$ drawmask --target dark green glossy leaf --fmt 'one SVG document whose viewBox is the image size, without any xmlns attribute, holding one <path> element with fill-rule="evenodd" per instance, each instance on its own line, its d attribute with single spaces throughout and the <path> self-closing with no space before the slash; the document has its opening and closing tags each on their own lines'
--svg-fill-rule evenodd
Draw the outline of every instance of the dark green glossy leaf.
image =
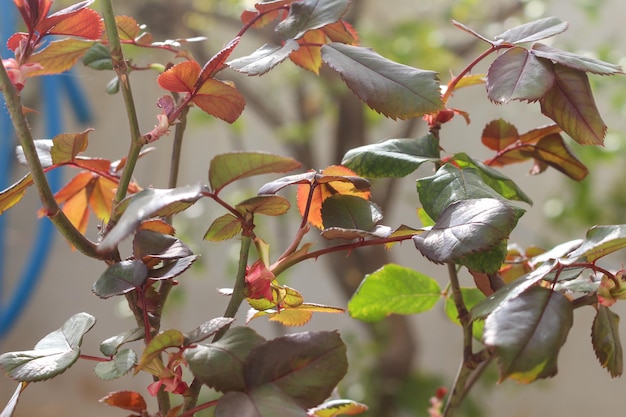
<svg viewBox="0 0 626 417">
<path fill-rule="evenodd" d="M 98 296 L 102 298 L 108 298 L 114 296 L 125 294 L 136 289 L 144 283 L 148 276 L 148 269 L 143 262 L 136 260 L 127 260 L 109 266 L 93 285 L 92 291 Z"/>
<path fill-rule="evenodd" d="M 108 49 L 106 46 L 100 43 L 96 43 L 86 52 L 82 59 L 82 62 L 84 65 L 96 70 L 112 70 L 113 68 L 112 59 Z"/>
<path fill-rule="evenodd" d="M 125 238 L 135 231 L 142 221 L 155 217 L 163 217 L 172 215 L 184 210 L 192 205 L 204 195 L 205 187 L 200 184 L 196 184 L 172 189 L 145 189 L 125 199 L 120 205 L 123 210 L 123 213 L 120 219 L 113 229 L 108 233 L 101 243 L 100 247 L 102 251 L 111 250 Z"/>
<path fill-rule="evenodd" d="M 265 340 L 253 330 L 247 327 L 236 327 L 227 331 L 223 337 L 216 342 L 208 344 L 200 344 L 196 347 L 185 350 L 185 358 L 193 375 L 203 383 L 220 392 L 237 391 L 244 391 L 246 387 L 243 374 L 244 370 L 244 364 L 251 351 L 256 347 L 262 344 Z"/>
<path fill-rule="evenodd" d="M 215 334 L 221 329 L 226 326 L 231 324 L 234 320 L 233 318 L 219 317 L 207 321 L 198 327 L 184 335 L 185 336 L 184 345 L 187 346 L 198 343 Z"/>
<path fill-rule="evenodd" d="M 235 416 L 256 417 L 308 417 L 306 410 L 296 404 L 294 400 L 284 393 L 280 388 L 273 384 L 267 384 L 262 386 L 253 388 L 244 392 L 233 391 L 227 392 L 224 396 L 220 398 L 215 410 L 215 417 L 231 417 Z"/>
<path fill-rule="evenodd" d="M 560 348 L 565 342 L 569 331 L 573 323 L 573 307 L 567 298 L 561 293 L 537 286 L 526 291 L 493 312 L 485 321 L 484 341 L 487 346 L 495 347 L 500 371 L 500 382 L 510 377 L 526 384 L 538 379 L 554 376 L 557 372 L 557 359 Z"/>
<path fill-rule="evenodd" d="M 496 36 L 495 39 L 510 43 L 520 44 L 518 43 L 532 42 L 554 36 L 563 32 L 568 29 L 568 23 L 561 20 L 555 17 L 548 17 L 523 24 L 510 29 L 501 34 Z"/>
<path fill-rule="evenodd" d="M 592 327 L 592 344 L 597 358 L 602 366 L 607 369 L 613 378 L 621 376 L 623 369 L 623 354 L 621 342 L 619 335 L 619 316 L 613 312 L 607 307 L 600 304 Z"/>
<path fill-rule="evenodd" d="M 469 310 L 487 297 L 477 288 L 461 288 L 462 296 L 467 309 Z M 458 317 L 458 312 L 454 301 L 452 297 L 448 296 L 445 302 L 445 310 L 446 314 L 453 323 L 460 325 L 460 321 Z M 484 322 L 482 321 L 474 321 L 472 329 L 474 338 L 480 341 L 482 341 Z"/>
<path fill-rule="evenodd" d="M 217 242 L 231 239 L 237 235 L 241 230 L 241 221 L 232 214 L 228 213 L 222 216 L 221 216 L 214 221 L 204 235 L 204 239 L 208 241 Z"/>
<path fill-rule="evenodd" d="M 371 274 L 366 275 L 359 287 L 348 303 L 348 311 L 352 317 L 365 321 L 378 321 L 391 314 L 416 314 L 430 310 L 441 297 L 441 289 L 435 280 L 417 271 L 394 264 L 387 264 Z"/>
<path fill-rule="evenodd" d="M 406 119 L 418 117 L 443 109 L 438 78 L 435 72 L 422 70 L 396 63 L 385 58 L 366 48 L 336 43 L 332 43 L 322 46 L 322 58 L 325 63 L 340 74 L 343 80 L 354 93 L 370 107 L 380 113 L 393 119 Z"/>
<path fill-rule="evenodd" d="M 225 186 L 237 180 L 257 175 L 269 173 L 284 173 L 298 168 L 302 165 L 292 158 L 284 157 L 272 154 L 259 152 L 235 152 L 218 155 L 211 160 L 209 171 L 209 182 L 214 192 L 217 193 Z"/>
<path fill-rule="evenodd" d="M 391 139 L 379 143 L 358 147 L 350 150 L 345 154 L 341 163 L 363 177 L 372 178 L 381 178 L 388 177 L 399 178 L 404 177 L 414 171 L 422 164 L 426 162 L 439 160 L 439 150 L 437 142 L 431 133 L 419 139 Z"/>
<path fill-rule="evenodd" d="M 100 345 L 100 350 L 103 355 L 108 356 L 112 356 L 116 354 L 120 346 L 126 343 L 142 339 L 144 336 L 144 327 L 137 327 L 137 328 L 130 330 L 115 336 L 109 338 L 103 341 Z"/>
<path fill-rule="evenodd" d="M 336 22 L 342 17 L 347 10 L 350 4 L 350 0 L 328 0 L 324 1 L 314 0 L 301 0 L 290 4 L 289 12 L 288 16 L 277 25 L 275 29 L 279 36 L 284 40 L 301 38 L 307 31 L 317 29 Z"/>
<path fill-rule="evenodd" d="M 164 234 L 150 230 L 139 230 L 135 235 L 133 242 L 133 254 L 138 260 L 147 257 L 161 259 L 174 259 L 181 258 L 193 255 L 191 249 L 181 241 L 175 237 L 170 235 Z"/>
<path fill-rule="evenodd" d="M 623 70 L 621 66 L 612 64 L 584 56 L 561 50 L 540 43 L 536 43 L 529 52 L 538 57 L 546 59 L 578 71 L 590 72 L 595 74 L 604 75 L 608 75 L 623 74 Z"/>
<path fill-rule="evenodd" d="M 47 335 L 37 343 L 33 350 L 16 352 L 10 352 L 0 355 L 0 367 L 10 378 L 22 382 L 31 382 L 47 380 L 63 372 L 73 365 L 80 356 L 80 348 L 84 334 L 92 328 L 96 321 L 94 317 L 86 313 L 78 313 L 67 320 L 61 328 Z"/>
<path fill-rule="evenodd" d="M 346 373 L 348 366 L 346 354 L 346 347 L 337 332 L 308 332 L 287 335 L 266 342 L 254 349 L 246 361 L 243 371 L 247 388 L 253 388 L 268 385 L 274 385 L 290 397 L 300 406 L 306 409 L 319 404 L 330 396 L 336 386 Z"/>
<path fill-rule="evenodd" d="M 334 227 L 346 229 L 355 229 L 369 231 L 373 229 L 377 222 L 382 221 L 382 215 L 377 205 L 360 197 L 342 194 L 337 194 L 324 200 L 321 211 L 324 228 L 329 228 Z"/>
<path fill-rule="evenodd" d="M 176 259 L 172 261 L 166 262 L 165 265 L 159 268 L 149 270 L 148 273 L 149 278 L 156 280 L 164 280 L 174 278 L 180 275 L 184 272 L 191 267 L 191 266 L 199 257 L 199 255 L 193 255 L 182 258 Z"/>
<path fill-rule="evenodd" d="M 626 247 L 626 225 L 608 225 L 606 226 L 595 226 L 588 230 L 585 238 L 578 248 L 569 254 L 568 259 L 575 260 L 582 258 L 589 262 L 593 262 L 609 254 Z"/>
<path fill-rule="evenodd" d="M 445 209 L 452 204 L 464 200 L 484 198 L 501 199 L 501 195 L 483 180 L 483 174 L 476 169 L 471 167 L 461 169 L 451 164 L 444 164 L 433 176 L 421 178 L 417 180 L 417 189 L 421 203 L 425 211 L 432 219 L 437 220 Z"/>
<path fill-rule="evenodd" d="M 516 47 L 509 50 L 495 59 L 489 68 L 487 75 L 487 90 L 489 99 L 498 104 L 504 104 L 514 100 L 535 102 L 545 95 L 554 83 L 554 74 L 551 63 L 538 58 L 531 54 L 524 48 Z"/>
<path fill-rule="evenodd" d="M 142 369 L 156 358 L 165 350 L 169 348 L 180 348 L 184 346 L 185 340 L 184 335 L 179 330 L 171 329 L 162 332 L 158 334 L 150 340 L 150 342 L 146 347 L 138 364 L 135 370 L 135 373 Z"/>
<path fill-rule="evenodd" d="M 430 260 L 437 263 L 456 262 L 471 254 L 491 249 L 509 236 L 524 211 L 509 205 L 499 199 L 487 198 L 464 200 L 452 204 L 442 212 L 434 226 L 429 230 L 412 237 L 417 249 Z"/>
<path fill-rule="evenodd" d="M 607 128 L 598 112 L 586 73 L 557 64 L 554 65 L 555 81 L 552 87 L 540 101 L 542 113 L 553 120 L 569 135 L 577 142 L 581 144 L 602 145 Z"/>
<path fill-rule="evenodd" d="M 471 168 L 476 170 L 476 173 L 481 177 L 482 181 L 507 200 L 521 201 L 532 205 L 532 200 L 519 188 L 515 182 L 500 172 L 475 160 L 465 153 L 454 154 L 454 161 L 460 168 L 465 169 Z"/>
<path fill-rule="evenodd" d="M 250 55 L 229 61 L 227 65 L 234 70 L 252 76 L 263 75 L 289 57 L 291 53 L 299 48 L 299 44 L 293 40 L 287 40 L 282 46 L 267 44 L 258 49 Z"/>
<path fill-rule="evenodd" d="M 288 212 L 290 205 L 289 201 L 281 196 L 271 195 L 259 195 L 248 199 L 236 205 L 237 210 L 242 213 L 247 213 L 260 214 L 272 216 L 279 216 Z"/>
<path fill-rule="evenodd" d="M 95 368 L 95 373 L 100 379 L 107 380 L 111 380 L 119 378 L 128 373 L 135 365 L 137 357 L 134 351 L 130 349 L 124 349 L 115 355 L 115 356 L 111 361 L 98 363 Z"/>
<path fill-rule="evenodd" d="M 491 249 L 471 254 L 464 257 L 457 261 L 460 264 L 475 272 L 486 273 L 495 273 L 500 269 L 507 255 L 507 240 L 502 240 L 501 242 Z"/>
</svg>

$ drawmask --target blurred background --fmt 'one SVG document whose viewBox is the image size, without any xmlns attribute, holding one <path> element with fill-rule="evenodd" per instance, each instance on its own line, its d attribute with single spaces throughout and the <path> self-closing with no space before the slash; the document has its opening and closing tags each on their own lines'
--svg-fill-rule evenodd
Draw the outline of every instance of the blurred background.
<svg viewBox="0 0 626 417">
<path fill-rule="evenodd" d="M 393 122 L 365 108 L 334 75 L 324 71 L 319 78 L 287 62 L 261 78 L 248 78 L 227 70 L 219 76 L 234 81 L 248 102 L 242 118 L 232 126 L 192 109 L 183 151 L 180 185 L 207 180 L 208 163 L 215 154 L 233 150 L 260 150 L 294 156 L 307 168 L 321 169 L 339 162 L 347 149 L 388 138 L 421 137 L 427 130 L 422 120 Z M 457 1 L 425 0 L 354 0 L 349 17 L 360 34 L 362 44 L 397 62 L 439 72 L 443 84 L 486 47 L 449 24 L 453 18 L 492 38 L 512 26 L 543 17 L 556 16 L 571 23 L 568 31 L 549 41 L 558 48 L 626 65 L 623 23 L 625 5 L 619 0 L 461 0 Z M 37 219 L 38 202 L 35 190 L 29 190 L 23 201 L 0 217 L 0 352 L 26 350 L 73 315 L 84 310 L 97 318 L 96 326 L 86 335 L 82 353 L 97 355 L 100 341 L 134 327 L 134 320 L 118 299 L 101 300 L 90 289 L 106 266 L 74 252 L 57 233 L 47 247 L 46 220 Z M 371 405 L 369 416 L 427 416 L 428 400 L 439 386 L 450 386 L 461 356 L 461 331 L 446 318 L 442 302 L 430 312 L 410 317 L 393 316 L 378 324 L 367 325 L 343 316 L 317 314 L 304 329 L 276 327 L 262 318 L 249 324 L 268 339 L 286 332 L 317 329 L 340 329 L 350 354 L 350 371 L 340 387 L 343 396 Z M 626 177 L 623 173 L 626 139 L 626 78 L 589 76 L 600 112 L 609 127 L 605 148 L 570 147 L 590 169 L 589 177 L 577 184 L 551 168 L 539 176 L 529 176 L 530 162 L 504 169 L 534 201 L 510 240 L 524 247 L 531 245 L 546 247 L 582 236 L 594 224 L 626 223 Z M 509 381 L 496 385 L 497 373 L 493 365 L 469 397 L 462 413 L 467 416 L 510 416 L 515 417 L 608 415 L 626 407 L 624 379 L 612 380 L 594 356 L 589 337 L 594 313 L 592 308 L 577 309 L 574 326 L 559 357 L 559 372 L 554 378 L 524 387 Z M 50 79 L 29 81 L 23 93 L 25 105 L 38 111 L 29 116 L 36 138 L 45 138 L 54 131 L 77 132 L 93 126 L 86 155 L 115 160 L 125 156 L 129 144 L 128 129 L 121 96 L 104 92 L 114 74 L 91 70 L 79 64 L 74 72 Z M 224 213 L 210 201 L 201 201 L 175 219 L 178 235 L 202 258 L 180 280 L 167 307 L 162 328 L 192 329 L 207 320 L 222 314 L 227 301 L 215 290 L 231 285 L 238 249 L 237 242 L 216 245 L 201 239 L 213 220 Z M 135 17 L 158 40 L 206 36 L 206 41 L 187 45 L 197 61 L 205 62 L 240 30 L 240 11 L 254 3 L 236 0 L 146 0 L 116 3 L 116 13 Z M 307 301 L 343 307 L 363 276 L 392 261 L 429 274 L 444 286 L 447 279 L 445 268 L 432 265 L 408 242 L 387 252 L 376 249 L 332 256 L 298 266 L 279 279 L 302 292 Z M 35 383 L 23 395 L 15 416 L 125 415 L 98 402 L 108 392 L 123 389 L 144 391 L 150 381 L 147 375 L 103 382 L 93 375 L 93 363 L 82 361 L 52 382 Z M 470 112 L 470 126 L 458 117 L 442 129 L 442 145 L 448 154 L 463 150 L 480 159 L 492 156 L 479 142 L 485 124 L 502 116 L 523 132 L 548 123 L 536 104 L 494 105 L 488 101 L 482 86 L 460 90 L 449 105 Z M 426 166 L 401 181 L 375 183 L 374 200 L 383 207 L 385 225 L 419 224 L 415 211 L 419 204 L 414 180 L 431 172 Z M 166 187 L 172 141 L 172 134 L 155 143 L 155 150 L 139 160 L 135 179 L 141 186 Z M 156 86 L 156 72 L 134 72 L 131 77 L 142 133 L 151 129 L 156 122 L 156 100 L 165 93 Z M 270 243 L 274 257 L 292 237 L 299 215 L 294 211 L 288 218 L 263 220 L 256 233 Z M 14 138 L 1 141 L 0 189 L 25 175 L 25 168 L 12 163 Z M 234 55 L 243 56 L 273 39 L 270 30 L 247 35 Z M 228 190 L 231 202 L 254 194 L 260 185 L 276 177 L 264 176 Z M 128 49 L 126 57 L 141 65 L 168 60 L 172 55 Z M 12 33 L 16 18 L 7 18 L 14 2 L 0 0 L 1 34 Z M 3 376 L 0 380 L 0 408 L 7 402 L 16 384 Z M 623 254 L 611 259 L 608 269 L 620 269 L 626 259 Z M 55 181 L 63 185 L 76 173 L 65 169 Z M 98 220 L 91 218 L 88 235 L 96 239 Z M 46 114 L 58 115 L 56 126 L 45 120 Z M 56 0 L 53 11 L 71 3 Z M 618 304 L 614 311 L 623 316 L 626 309 Z M 246 322 L 244 310 L 237 322 Z M 295 195 L 287 194 L 295 206 Z"/>
</svg>

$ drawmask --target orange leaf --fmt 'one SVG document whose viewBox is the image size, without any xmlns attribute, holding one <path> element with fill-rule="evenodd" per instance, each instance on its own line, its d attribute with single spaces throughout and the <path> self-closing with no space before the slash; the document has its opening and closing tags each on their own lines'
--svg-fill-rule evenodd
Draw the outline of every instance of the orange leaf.
<svg viewBox="0 0 626 417">
<path fill-rule="evenodd" d="M 88 198 L 86 189 L 82 189 L 70 197 L 65 203 L 62 208 L 69 221 L 73 224 L 75 228 L 83 234 L 86 232 L 88 221 Z"/>
<path fill-rule="evenodd" d="M 175 231 L 174 227 L 167 223 L 161 220 L 157 219 L 152 219 L 154 220 L 149 220 L 142 223 L 138 228 L 142 230 L 147 230 L 154 231 L 159 233 L 168 235 L 173 236 L 175 235 Z"/>
<path fill-rule="evenodd" d="M 118 184 L 104 177 L 98 177 L 95 181 L 93 185 L 92 191 L 89 196 L 89 204 L 96 217 L 104 222 L 109 220 L 112 209 L 112 202 L 115 196 L 115 191 L 118 186 Z"/>
<path fill-rule="evenodd" d="M 201 69 L 198 63 L 194 61 L 186 61 L 176 65 L 159 75 L 157 79 L 158 84 L 165 90 L 176 92 L 192 92 L 201 70 Z"/>
<path fill-rule="evenodd" d="M 55 194 L 55 199 L 59 205 L 64 203 L 82 190 L 94 179 L 94 175 L 89 172 L 81 172 L 75 176 L 71 181 Z"/>
<path fill-rule="evenodd" d="M 323 227 L 321 215 L 321 208 L 324 200 L 336 194 L 354 195 L 366 199 L 370 198 L 370 191 L 357 190 L 351 182 L 337 181 L 323 182 L 323 177 L 316 180 L 321 183 L 316 185 L 312 198 L 308 218 L 308 222 L 321 229 Z M 306 207 L 311 184 L 303 184 L 298 186 L 297 197 L 298 208 L 301 214 L 304 215 Z M 344 166 L 334 165 L 327 168 L 322 171 L 322 176 L 357 176 L 354 172 Z"/>
<path fill-rule="evenodd" d="M 30 172 L 16 183 L 11 186 L 0 192 L 0 215 L 7 210 L 16 204 L 21 200 L 25 193 L 27 187 L 33 184 L 33 180 L 30 174 Z"/>
<path fill-rule="evenodd" d="M 126 16 L 115 16 L 115 20 L 119 35 L 121 40 L 133 40 L 141 33 L 141 29 L 139 25 L 136 20 L 132 17 Z"/>
<path fill-rule="evenodd" d="M 350 45 L 358 45 L 359 41 L 358 35 L 355 29 L 348 23 L 342 20 L 336 22 L 325 26 L 321 28 L 321 29 L 330 40 L 334 42 L 338 42 Z"/>
<path fill-rule="evenodd" d="M 147 405 L 143 397 L 139 393 L 130 391 L 117 391 L 109 394 L 99 401 L 105 403 L 108 405 L 139 413 L 147 410 Z"/>
<path fill-rule="evenodd" d="M 111 165 L 111 161 L 106 159 L 100 158 L 82 157 L 78 156 L 72 161 L 74 165 L 87 170 L 92 171 L 101 172 L 105 174 L 109 172 Z"/>
<path fill-rule="evenodd" d="M 247 24 L 251 22 L 261 14 L 264 14 L 253 23 L 251 27 L 260 28 L 266 25 L 270 22 L 278 18 L 282 20 L 288 13 L 285 7 L 295 0 L 283 0 L 281 1 L 274 1 L 263 3 L 259 3 L 255 4 L 255 10 L 244 10 L 241 15 L 241 19 L 242 23 Z"/>
<path fill-rule="evenodd" d="M 93 40 L 100 39 L 104 30 L 103 22 L 98 13 L 90 9 L 83 9 L 75 13 L 69 15 L 58 16 L 63 18 L 51 27 L 48 32 L 49 34 L 75 36 Z M 53 19 L 54 15 L 42 22 L 45 24 L 49 20 Z"/>
<path fill-rule="evenodd" d="M 198 95 L 194 97 L 193 102 L 197 105 L 204 111 L 209 114 L 221 119 L 232 124 L 240 116 L 245 106 L 245 99 L 237 89 L 227 83 L 213 79 L 208 79 L 202 86 L 198 92 Z"/>
<path fill-rule="evenodd" d="M 290 59 L 297 65 L 318 75 L 322 64 L 321 51 L 321 45 L 326 43 L 326 36 L 322 30 L 319 29 L 306 32 L 303 37 L 297 40 L 300 45 L 298 50 L 291 52 Z"/>
<path fill-rule="evenodd" d="M 13 34 L 8 40 L 6 44 L 8 49 L 9 49 L 14 52 L 15 52 L 18 47 L 23 43 L 27 41 L 29 36 L 28 33 L 20 32 L 16 32 L 18 33 Z"/>
<path fill-rule="evenodd" d="M 223 68 L 226 61 L 231 54 L 234 49 L 238 44 L 241 38 L 238 36 L 229 42 L 227 46 L 220 51 L 209 60 L 202 69 L 200 76 L 201 79 L 208 79 L 210 78 L 221 69 Z"/>
<path fill-rule="evenodd" d="M 57 41 L 50 42 L 49 46 L 38 52 L 30 56 L 27 63 L 37 63 L 41 65 L 43 69 L 28 73 L 29 77 L 35 76 L 55 74 L 69 70 L 87 50 L 93 46 L 94 42 L 71 38 Z"/>
</svg>

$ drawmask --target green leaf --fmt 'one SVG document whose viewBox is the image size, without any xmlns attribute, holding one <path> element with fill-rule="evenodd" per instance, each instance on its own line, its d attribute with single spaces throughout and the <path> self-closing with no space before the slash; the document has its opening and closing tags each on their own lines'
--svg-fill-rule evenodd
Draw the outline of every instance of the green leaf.
<svg viewBox="0 0 626 417">
<path fill-rule="evenodd" d="M 31 382 L 47 380 L 62 373 L 74 364 L 80 355 L 80 348 L 84 334 L 92 328 L 96 321 L 94 317 L 86 313 L 78 313 L 67 320 L 61 328 L 47 335 L 37 343 L 33 350 L 7 353 L 0 355 L 0 368 L 12 379 L 22 382 Z"/>
<path fill-rule="evenodd" d="M 115 356 L 111 361 L 98 363 L 95 368 L 95 373 L 100 379 L 107 380 L 111 380 L 119 378 L 128 373 L 135 365 L 137 357 L 134 351 L 130 349 L 125 349 L 116 354 Z"/>
<path fill-rule="evenodd" d="M 298 168 L 302 165 L 292 158 L 284 157 L 272 154 L 259 152 L 235 152 L 215 156 L 211 161 L 209 171 L 209 182 L 214 192 L 217 193 L 225 186 L 237 180 L 257 175 L 269 173 L 284 173 Z"/>
<path fill-rule="evenodd" d="M 570 52 L 564 51 L 540 43 L 536 43 L 529 52 L 538 57 L 543 58 L 570 68 L 574 70 L 582 71 L 602 75 L 607 75 L 624 74 L 623 70 L 621 66 L 608 63 L 588 57 L 575 54 Z"/>
<path fill-rule="evenodd" d="M 592 344 L 596 355 L 601 365 L 609 371 L 610 375 L 614 378 L 622 375 L 623 369 L 623 353 L 619 333 L 619 316 L 611 311 L 608 307 L 600 304 L 592 327 Z"/>
<path fill-rule="evenodd" d="M 444 105 L 441 99 L 440 88 L 436 72 L 417 69 L 391 61 L 366 48 L 336 43 L 332 43 L 322 46 L 322 58 L 325 63 L 340 74 L 343 80 L 354 93 L 369 106 L 376 111 L 393 119 L 406 119 L 419 117 L 443 109 Z"/>
<path fill-rule="evenodd" d="M 256 417 L 308 417 L 308 413 L 278 387 L 271 384 L 267 384 L 245 391 L 247 392 L 230 391 L 220 398 L 215 409 L 215 417 L 231 417 L 235 416 Z"/>
<path fill-rule="evenodd" d="M 309 410 L 309 417 L 336 417 L 342 415 L 354 415 L 362 413 L 368 410 L 368 407 L 364 404 L 359 403 L 351 400 L 341 399 L 337 400 L 329 400 L 320 405 Z"/>
<path fill-rule="evenodd" d="M 340 20 L 350 6 L 350 0 L 329 0 L 325 1 L 313 0 L 301 0 L 290 4 L 289 12 L 288 16 L 277 25 L 275 30 L 282 40 L 297 39 L 303 36 L 307 31 L 317 29 Z"/>
<path fill-rule="evenodd" d="M 461 288 L 461 293 L 467 309 L 469 310 L 487 297 L 477 288 Z M 458 317 L 458 313 L 453 297 L 449 296 L 446 299 L 444 308 L 446 314 L 453 323 L 460 325 L 460 321 Z M 474 321 L 472 330 L 474 338 L 480 341 L 482 340 L 484 322 L 480 321 Z"/>
<path fill-rule="evenodd" d="M 60 164 L 74 160 L 75 157 L 86 149 L 88 145 L 88 133 L 95 129 L 88 129 L 78 134 L 68 134 L 66 133 L 57 135 L 53 139 L 53 145 L 50 151 L 53 165 Z"/>
<path fill-rule="evenodd" d="M 596 106 L 587 76 L 584 72 L 571 69 L 561 65 L 554 64 L 555 81 L 552 87 L 540 101 L 542 113 L 553 120 L 569 135 L 577 142 L 581 144 L 602 145 L 607 128 L 602 119 Z"/>
<path fill-rule="evenodd" d="M 337 194 L 324 200 L 321 211 L 324 227 L 325 228 L 337 227 L 347 229 L 355 229 L 369 231 L 373 229 L 376 223 L 382 219 L 382 215 L 379 208 L 376 204 L 357 196 L 342 194 Z"/>
<path fill-rule="evenodd" d="M 483 179 L 486 174 L 468 164 L 467 168 L 461 169 L 451 164 L 444 164 L 433 176 L 421 178 L 417 180 L 417 189 L 422 206 L 428 215 L 434 220 L 438 220 L 444 210 L 452 204 L 464 200 L 488 198 L 495 199 L 502 199 L 502 195 L 487 184 Z M 507 185 L 496 180 L 495 183 L 500 188 L 510 194 L 511 190 Z"/>
<path fill-rule="evenodd" d="M 457 261 L 460 264 L 475 272 L 488 273 L 496 273 L 502 266 L 508 252 L 507 247 L 507 240 L 502 240 L 501 242 L 491 249 L 471 254 L 464 257 Z"/>
<path fill-rule="evenodd" d="M 283 197 L 274 195 L 259 195 L 248 199 L 236 205 L 236 209 L 243 214 L 244 213 L 261 214 L 271 216 L 279 216 L 287 213 L 290 207 L 289 201 Z"/>
<path fill-rule="evenodd" d="M 533 287 L 493 312 L 485 321 L 484 336 L 484 343 L 488 346 L 495 347 L 500 371 L 500 382 L 509 377 L 528 384 L 540 378 L 547 378 L 553 376 L 557 373 L 557 358 L 560 348 L 565 342 L 569 331 L 573 323 L 573 306 L 563 294 L 541 287 Z"/>
<path fill-rule="evenodd" d="M 146 257 L 160 259 L 175 259 L 187 257 L 194 254 L 189 247 L 177 238 L 173 236 L 146 229 L 142 229 L 137 232 L 133 240 L 133 254 L 137 260 Z"/>
<path fill-rule="evenodd" d="M 588 262 L 593 262 L 609 254 L 626 247 L 626 225 L 609 225 L 605 226 L 595 226 L 588 230 L 585 238 L 578 248 L 570 253 L 567 257 L 572 260 L 583 258 Z"/>
<path fill-rule="evenodd" d="M 111 95 L 116 94 L 119 92 L 119 77 L 116 76 L 110 80 L 107 84 L 105 89 L 107 94 Z"/>
<path fill-rule="evenodd" d="M 144 336 L 144 327 L 138 327 L 115 336 L 109 338 L 103 341 L 100 345 L 100 350 L 103 355 L 108 356 L 112 356 L 116 354 L 120 346 L 126 343 L 131 342 L 142 339 Z"/>
<path fill-rule="evenodd" d="M 236 71 L 252 76 L 262 75 L 266 73 L 289 57 L 291 53 L 299 48 L 299 45 L 296 41 L 289 39 L 281 46 L 269 44 L 265 44 L 250 55 L 232 60 L 225 64 Z"/>
<path fill-rule="evenodd" d="M 500 172 L 475 160 L 465 153 L 454 154 L 454 162 L 463 170 L 470 168 L 475 170 L 485 184 L 486 184 L 507 200 L 521 201 L 532 205 L 532 200 L 519 188 L 515 182 Z"/>
<path fill-rule="evenodd" d="M 547 276 L 555 265 L 555 261 L 550 263 L 546 263 L 534 270 L 499 289 L 493 294 L 473 307 L 470 312 L 473 320 L 481 319 L 485 319 L 496 310 L 517 297 L 526 290 Z"/>
<path fill-rule="evenodd" d="M 126 260 L 109 266 L 93 285 L 92 291 L 98 296 L 102 298 L 108 298 L 114 296 L 125 294 L 136 289 L 144 283 L 148 276 L 148 269 L 143 262 L 136 260 Z"/>
<path fill-rule="evenodd" d="M 494 60 L 487 73 L 487 91 L 489 99 L 497 104 L 504 104 L 514 100 L 534 102 L 543 97 L 553 85 L 555 77 L 551 63 L 536 57 L 525 48 L 515 47 L 507 51 Z"/>
<path fill-rule="evenodd" d="M 441 297 L 441 289 L 435 280 L 414 270 L 394 264 L 387 264 L 371 274 L 367 274 L 348 303 L 348 311 L 353 318 L 371 322 L 378 321 L 391 314 L 416 314 L 430 310 Z"/>
<path fill-rule="evenodd" d="M 246 359 L 254 348 L 262 344 L 266 340 L 249 327 L 236 327 L 227 331 L 223 337 L 216 342 L 209 344 L 198 344 L 195 348 L 185 349 L 185 358 L 193 375 L 203 383 L 220 392 L 237 391 L 242 391 L 246 389 L 246 384 L 243 374 Z"/>
<path fill-rule="evenodd" d="M 274 385 L 291 398 L 300 406 L 306 409 L 319 404 L 331 395 L 336 386 L 346 373 L 348 366 L 346 354 L 346 347 L 337 332 L 308 332 L 286 335 L 266 342 L 255 348 L 247 359 L 243 370 L 246 386 L 252 388 L 269 385 Z"/>
<path fill-rule="evenodd" d="M 425 162 L 439 161 L 439 151 L 437 140 L 430 133 L 420 139 L 391 139 L 378 143 L 354 148 L 348 151 L 344 156 L 341 164 L 349 168 L 359 175 L 368 178 L 383 178 L 387 177 L 398 178 L 405 177 L 414 171 Z"/>
<path fill-rule="evenodd" d="M 96 43 L 86 52 L 82 59 L 83 64 L 88 67 L 97 70 L 112 70 L 113 68 L 112 60 L 111 56 L 107 47 L 100 43 Z"/>
<path fill-rule="evenodd" d="M 146 347 L 138 364 L 135 370 L 135 374 L 145 367 L 161 354 L 166 349 L 175 347 L 180 349 L 185 343 L 185 337 L 181 331 L 174 329 L 170 329 L 157 334 Z"/>
<path fill-rule="evenodd" d="M 218 332 L 222 328 L 231 324 L 235 320 L 232 318 L 218 317 L 205 322 L 201 325 L 193 330 L 185 334 L 184 346 L 187 346 L 198 343 L 213 335 Z"/>
<path fill-rule="evenodd" d="M 480 199 L 464 200 L 452 204 L 442 212 L 434 226 L 429 230 L 412 238 L 417 249 L 430 260 L 437 263 L 456 262 L 471 254 L 487 250 L 492 248 L 503 240 L 507 238 L 516 225 L 519 218 L 525 211 L 511 206 L 500 200 L 491 198 L 482 198 Z"/>
<path fill-rule="evenodd" d="M 124 211 L 119 221 L 115 226 L 106 236 L 100 244 L 100 250 L 104 251 L 111 250 L 125 238 L 136 230 L 142 221 L 155 217 L 163 217 L 175 214 L 186 209 L 192 205 L 204 195 L 205 187 L 200 184 L 196 184 L 172 189 L 145 189 L 129 197 L 122 202 L 120 206 Z"/>
<path fill-rule="evenodd" d="M 518 43 L 532 42 L 554 36 L 563 32 L 568 29 L 568 23 L 561 20 L 555 17 L 548 17 L 523 24 L 510 29 L 501 34 L 496 36 L 495 39 L 509 43 L 520 44 Z"/>
<path fill-rule="evenodd" d="M 228 240 L 236 236 L 241 230 L 241 221 L 232 214 L 228 213 L 216 219 L 211 225 L 204 236 L 204 240 L 216 242 Z"/>
</svg>

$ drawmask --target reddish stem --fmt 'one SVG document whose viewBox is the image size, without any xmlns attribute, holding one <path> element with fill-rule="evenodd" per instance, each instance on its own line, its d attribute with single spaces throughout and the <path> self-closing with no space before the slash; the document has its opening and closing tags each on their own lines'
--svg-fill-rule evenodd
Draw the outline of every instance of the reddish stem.
<svg viewBox="0 0 626 417">
<path fill-rule="evenodd" d="M 98 357 L 89 355 L 84 355 L 82 354 L 78 357 L 81 359 L 98 362 L 108 362 L 112 360 L 109 358 Z"/>
<path fill-rule="evenodd" d="M 180 415 L 179 417 L 191 417 L 196 413 L 202 410 L 215 406 L 218 402 L 220 400 L 214 400 L 207 402 L 208 403 L 201 404 L 193 408 L 188 410 Z"/>
</svg>

